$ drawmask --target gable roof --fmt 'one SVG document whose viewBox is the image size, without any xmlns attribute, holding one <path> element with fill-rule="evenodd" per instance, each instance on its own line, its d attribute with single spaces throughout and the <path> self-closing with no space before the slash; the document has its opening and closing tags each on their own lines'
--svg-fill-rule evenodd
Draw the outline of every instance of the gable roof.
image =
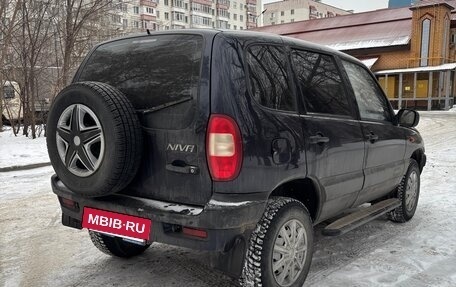
<svg viewBox="0 0 456 287">
<path fill-rule="evenodd" d="M 335 49 L 346 51 L 359 49 L 408 46 L 410 42 L 412 30 L 412 12 L 409 6 L 395 9 L 383 9 L 360 13 L 345 15 L 329 18 L 325 18 L 261 27 L 254 29 L 258 31 L 266 32 L 288 36 L 328 46 Z M 420 7 L 437 4 L 441 1 L 450 7 L 456 6 L 456 1 L 452 0 L 428 0 L 416 6 Z"/>
</svg>

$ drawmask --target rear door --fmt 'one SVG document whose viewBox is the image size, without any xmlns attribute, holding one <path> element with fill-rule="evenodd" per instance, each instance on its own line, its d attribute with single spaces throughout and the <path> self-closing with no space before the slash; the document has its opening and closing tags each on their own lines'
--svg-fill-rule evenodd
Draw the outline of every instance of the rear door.
<svg viewBox="0 0 456 287">
<path fill-rule="evenodd" d="M 205 149 L 206 126 L 209 114 L 209 94 L 210 56 L 212 39 L 210 35 L 179 34 L 175 33 L 123 39 L 101 45 L 91 55 L 79 76 L 79 80 L 96 81 L 107 83 L 119 89 L 125 93 L 136 109 L 144 130 L 144 149 L 141 167 L 136 177 L 124 193 L 141 197 L 188 204 L 203 205 L 208 201 L 212 193 L 212 182 L 207 167 Z"/>
<path fill-rule="evenodd" d="M 367 150 L 364 168 L 365 176 L 365 182 L 363 190 L 360 194 L 355 204 L 356 205 L 381 197 L 394 189 L 399 183 L 404 173 L 405 163 L 404 159 L 405 151 L 405 138 L 404 131 L 393 123 L 393 114 L 392 109 L 389 103 L 372 74 L 364 66 L 343 60 L 343 65 L 346 71 L 352 86 L 359 110 L 362 127 Z"/>
<path fill-rule="evenodd" d="M 324 203 L 321 214 L 321 219 L 328 218 L 351 206 L 363 184 L 363 175 L 364 141 L 362 131 L 356 116 L 354 101 L 348 93 L 339 69 L 333 56 L 314 51 L 294 49 L 292 53 L 292 61 L 301 94 L 301 98 L 306 112 L 301 116 L 303 133 L 306 143 L 308 176 L 318 181 L 324 190 L 323 199 Z"/>
</svg>

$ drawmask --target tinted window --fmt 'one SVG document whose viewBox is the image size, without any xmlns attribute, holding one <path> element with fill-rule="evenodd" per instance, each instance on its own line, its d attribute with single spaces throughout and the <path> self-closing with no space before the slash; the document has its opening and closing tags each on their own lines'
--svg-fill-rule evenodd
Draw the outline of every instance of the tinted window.
<svg viewBox="0 0 456 287">
<path fill-rule="evenodd" d="M 264 45 L 250 47 L 247 54 L 247 59 L 249 67 L 249 80 L 252 93 L 258 103 L 266 107 L 279 110 L 291 111 L 295 111 L 296 103 L 289 84 L 289 77 L 287 65 L 286 55 L 281 47 Z"/>
<path fill-rule="evenodd" d="M 4 87 L 4 98 L 7 99 L 11 99 L 15 97 L 15 91 L 13 86 L 9 85 L 5 86 Z"/>
<path fill-rule="evenodd" d="M 358 65 L 344 61 L 343 64 L 347 73 L 354 91 L 362 120 L 375 120 L 390 121 L 390 112 L 388 103 L 380 89 L 376 81 L 366 69 Z"/>
<path fill-rule="evenodd" d="M 343 83 L 339 72 L 335 64 L 333 57 L 312 52 L 302 51 L 293 51 L 292 56 L 293 66 L 297 74 L 298 81 L 304 98 L 304 102 L 308 112 L 348 116 L 351 116 L 351 110 L 346 95 Z"/>
<path fill-rule="evenodd" d="M 135 107 L 139 109 L 146 109 L 173 102 L 183 101 L 187 99 L 196 98 L 200 74 L 202 43 L 202 37 L 194 35 L 160 35 L 120 40 L 102 45 L 92 54 L 80 76 L 79 80 L 100 81 L 117 87 L 129 97 Z"/>
</svg>

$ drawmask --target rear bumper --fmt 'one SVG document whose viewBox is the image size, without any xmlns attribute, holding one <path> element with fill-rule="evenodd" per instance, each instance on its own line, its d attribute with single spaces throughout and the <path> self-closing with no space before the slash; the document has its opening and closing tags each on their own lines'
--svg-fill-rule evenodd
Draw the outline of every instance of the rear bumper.
<svg viewBox="0 0 456 287">
<path fill-rule="evenodd" d="M 158 242 L 195 249 L 211 251 L 228 251 L 239 239 L 243 241 L 247 240 L 263 213 L 266 206 L 266 199 L 244 201 L 238 197 L 235 202 L 218 201 L 216 196 L 203 207 L 183 205 L 118 194 L 100 198 L 88 198 L 77 195 L 70 190 L 54 175 L 51 179 L 52 191 L 58 196 L 62 211 L 62 221 L 63 225 L 75 228 L 82 229 L 82 220 L 84 207 L 88 207 L 146 218 L 151 219 L 153 223 L 150 236 L 152 242 Z M 203 239 L 190 237 L 174 230 L 173 226 L 182 226 L 203 229 L 207 231 L 208 237 Z M 70 208 L 62 203 L 62 198 L 71 200 L 77 203 L 77 207 Z"/>
</svg>

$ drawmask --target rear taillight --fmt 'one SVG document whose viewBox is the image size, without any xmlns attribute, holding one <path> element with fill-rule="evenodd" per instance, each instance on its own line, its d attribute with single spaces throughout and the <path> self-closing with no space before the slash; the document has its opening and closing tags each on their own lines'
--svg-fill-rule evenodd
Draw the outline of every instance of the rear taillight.
<svg viewBox="0 0 456 287">
<path fill-rule="evenodd" d="M 225 115 L 214 114 L 210 117 L 207 134 L 207 145 L 206 150 L 210 172 L 213 180 L 218 181 L 229 181 L 234 179 L 238 176 L 242 162 L 242 141 L 238 125 L 236 123 L 233 119 Z"/>
</svg>

